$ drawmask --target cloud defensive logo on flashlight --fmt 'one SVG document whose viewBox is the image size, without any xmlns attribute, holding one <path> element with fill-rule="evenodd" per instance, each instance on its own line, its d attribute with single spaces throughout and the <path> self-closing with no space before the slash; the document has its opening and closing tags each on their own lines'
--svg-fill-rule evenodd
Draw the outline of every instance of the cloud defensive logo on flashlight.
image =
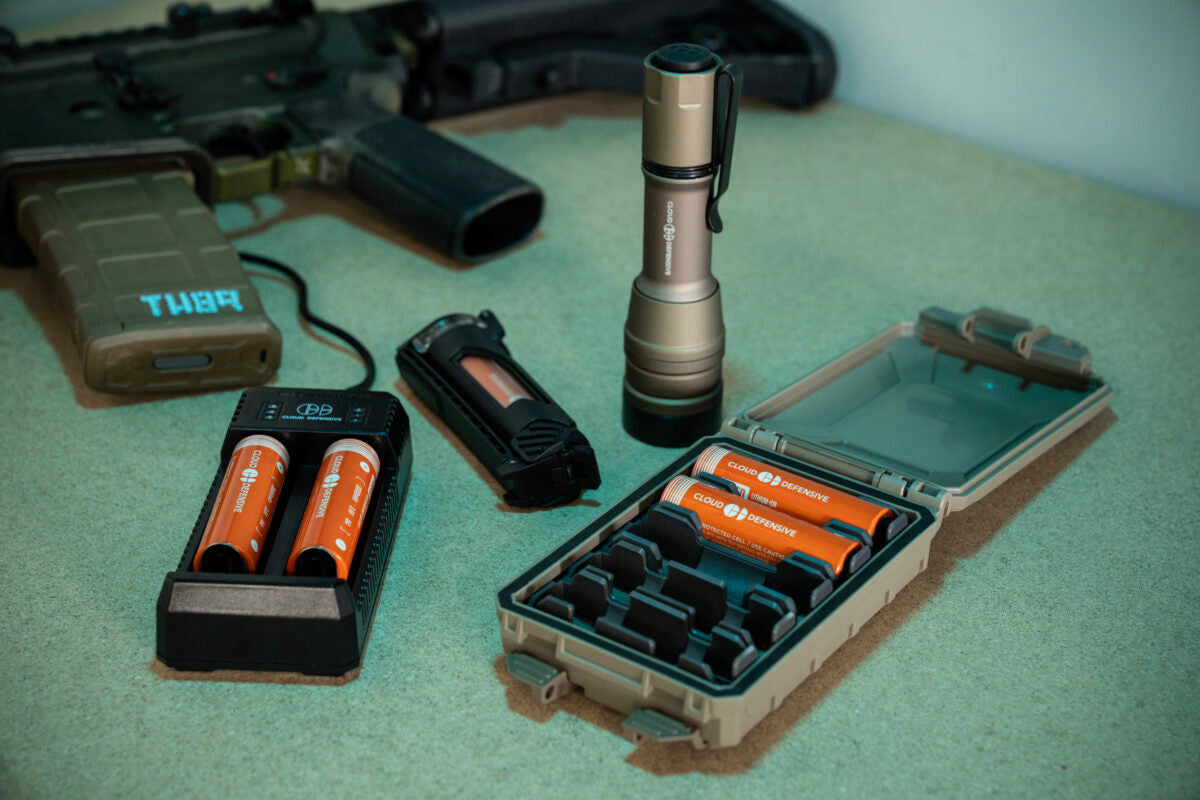
<svg viewBox="0 0 1200 800">
<path fill-rule="evenodd" d="M 669 277 L 671 274 L 673 243 L 675 237 L 676 229 L 674 223 L 674 201 L 668 201 L 666 205 L 666 222 L 663 227 L 663 238 L 665 243 L 664 262 L 664 274 Z"/>
<path fill-rule="evenodd" d="M 642 167 L 644 194 L 642 269 L 631 288 L 624 338 L 626 366 L 621 415 L 626 431 L 643 442 L 660 446 L 683 447 L 720 427 L 723 390 L 721 368 L 725 339 L 718 284 L 711 271 L 711 236 L 722 229 L 715 203 L 727 187 L 742 73 L 699 44 L 677 43 L 658 48 L 643 61 Z"/>
</svg>

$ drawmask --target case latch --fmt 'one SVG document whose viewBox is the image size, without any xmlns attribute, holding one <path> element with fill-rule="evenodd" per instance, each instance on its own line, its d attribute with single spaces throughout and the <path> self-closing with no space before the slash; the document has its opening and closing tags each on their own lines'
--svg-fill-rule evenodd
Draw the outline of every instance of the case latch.
<svg viewBox="0 0 1200 800">
<path fill-rule="evenodd" d="M 529 686 L 534 699 L 542 703 L 548 703 L 570 692 L 575 686 L 568 680 L 566 672 L 525 653 L 508 653 L 506 659 L 507 668 L 511 676 Z"/>
<path fill-rule="evenodd" d="M 625 737 L 637 744 L 646 738 L 665 743 L 681 741 L 690 741 L 695 748 L 700 749 L 704 748 L 705 744 L 698 730 L 654 709 L 644 708 L 633 713 L 622 724 L 622 731 Z"/>
<path fill-rule="evenodd" d="M 1082 390 L 1088 386 L 1092 358 L 1087 348 L 1077 341 L 1051 333 L 1047 326 L 1034 326 L 1030 320 L 983 307 L 966 314 L 958 314 L 933 305 L 920 313 L 917 328 L 923 342 L 949 354 L 1052 386 Z"/>
</svg>

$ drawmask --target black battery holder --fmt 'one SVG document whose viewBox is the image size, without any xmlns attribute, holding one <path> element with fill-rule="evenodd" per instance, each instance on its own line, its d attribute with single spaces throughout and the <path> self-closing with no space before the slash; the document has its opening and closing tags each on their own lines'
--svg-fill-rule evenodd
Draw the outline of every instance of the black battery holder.
<svg viewBox="0 0 1200 800">
<path fill-rule="evenodd" d="M 220 463 L 177 570 L 166 574 L 157 604 L 157 656 L 166 666 L 183 670 L 243 669 L 289 671 L 322 675 L 341 675 L 359 666 L 379 596 L 408 487 L 412 463 L 409 420 L 398 399 L 389 393 L 287 388 L 257 388 L 243 392 L 222 444 Z M 290 464 L 264 546 L 264 554 L 255 574 L 196 573 L 191 567 L 234 447 L 246 436 L 264 433 L 282 442 L 289 452 Z M 291 576 L 284 569 L 327 447 L 340 438 L 356 438 L 369 444 L 379 456 L 381 470 L 365 512 L 364 524 L 347 579 Z"/>
<path fill-rule="evenodd" d="M 576 500 L 584 490 L 598 488 L 601 480 L 595 454 L 575 422 L 515 360 L 503 343 L 504 329 L 492 311 L 484 310 L 477 316 L 454 314 L 437 319 L 399 347 L 395 356 L 401 376 L 423 402 L 446 423 L 504 489 L 503 501 L 512 507 L 551 507 Z M 508 372 L 527 395 L 503 408 L 460 364 L 464 356 L 484 356 Z"/>
</svg>

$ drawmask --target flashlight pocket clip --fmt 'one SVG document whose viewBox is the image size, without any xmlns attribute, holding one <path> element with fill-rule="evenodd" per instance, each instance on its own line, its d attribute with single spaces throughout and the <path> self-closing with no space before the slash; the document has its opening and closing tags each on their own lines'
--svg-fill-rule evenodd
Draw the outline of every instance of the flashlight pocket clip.
<svg viewBox="0 0 1200 800">
<path fill-rule="evenodd" d="M 707 206 L 707 226 L 714 234 L 723 231 L 723 223 L 719 215 L 717 203 L 729 186 L 732 157 L 743 76 L 741 69 L 734 63 L 723 67 L 716 75 L 714 92 L 716 112 L 713 116 L 713 170 L 719 173 Z M 726 94 L 722 96 L 722 79 L 728 83 Z"/>
</svg>

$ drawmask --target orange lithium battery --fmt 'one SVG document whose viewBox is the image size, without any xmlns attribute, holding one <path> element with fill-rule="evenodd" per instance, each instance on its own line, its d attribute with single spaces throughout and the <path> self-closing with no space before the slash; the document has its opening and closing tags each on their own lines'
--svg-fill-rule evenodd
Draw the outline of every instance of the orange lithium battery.
<svg viewBox="0 0 1200 800">
<path fill-rule="evenodd" d="M 876 535 L 883 532 L 885 541 L 895 534 L 887 523 L 897 518 L 891 509 L 832 488 L 818 482 L 764 463 L 714 444 L 702 452 L 693 468 L 692 475 L 697 476 L 702 472 L 734 482 L 743 497 L 819 526 L 836 520 L 866 531 L 877 544 L 881 541 Z"/>
<path fill-rule="evenodd" d="M 797 550 L 828 563 L 839 578 L 852 573 L 870 557 L 870 550 L 856 541 L 827 531 L 808 523 L 685 476 L 677 476 L 664 489 L 661 499 L 695 512 L 701 521 L 706 537 L 714 542 L 768 563 L 777 563 Z"/>
<path fill-rule="evenodd" d="M 192 565 L 195 571 L 235 573 L 255 573 L 263 546 L 287 471 L 289 460 L 288 452 L 281 442 L 266 435 L 252 435 L 241 440 L 233 450 L 215 503 Z"/>
<path fill-rule="evenodd" d="M 522 384 L 498 363 L 487 357 L 475 355 L 466 355 L 458 361 L 463 368 L 502 408 L 506 408 L 514 402 L 523 399 L 531 399 Z"/>
<path fill-rule="evenodd" d="M 354 439 L 343 439 L 335 442 L 326 450 L 287 564 L 287 574 L 347 578 L 364 522 L 364 517 L 379 470 L 379 458 L 374 449 L 364 442 Z"/>
</svg>

